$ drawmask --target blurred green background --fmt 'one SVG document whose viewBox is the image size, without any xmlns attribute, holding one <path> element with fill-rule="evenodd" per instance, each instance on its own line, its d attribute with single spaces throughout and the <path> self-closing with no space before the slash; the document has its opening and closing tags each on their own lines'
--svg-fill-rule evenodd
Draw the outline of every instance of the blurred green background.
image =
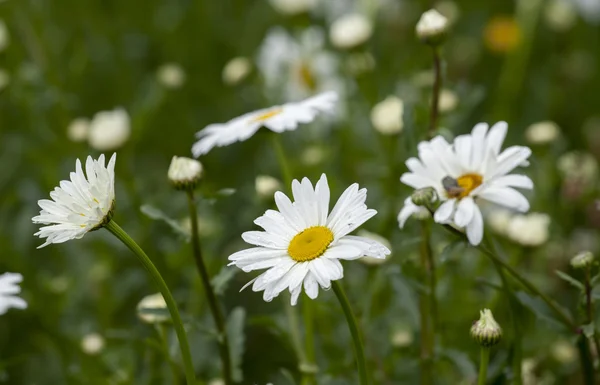
<svg viewBox="0 0 600 385">
<path fill-rule="evenodd" d="M 141 298 L 156 291 L 134 256 L 105 231 L 92 232 L 83 239 L 40 249 L 31 218 L 38 213 L 37 200 L 45 197 L 74 167 L 75 159 L 101 153 L 68 129 L 76 118 L 92 119 L 97 112 L 122 107 L 130 118 L 131 136 L 117 150 L 115 219 L 147 252 L 164 275 L 188 321 L 197 375 L 206 384 L 220 376 L 212 323 L 185 238 L 187 209 L 184 195 L 171 189 L 166 176 L 171 156 L 189 156 L 195 133 L 208 124 L 225 121 L 252 110 L 288 101 L 290 83 L 304 81 L 306 95 L 333 85 L 340 93 L 339 113 L 281 136 L 294 176 L 315 179 L 327 172 L 334 199 L 351 183 L 358 182 L 369 190 L 368 204 L 380 213 L 363 227 L 390 240 L 393 253 L 385 264 L 346 263 L 344 284 L 364 331 L 368 359 L 375 384 L 418 383 L 419 321 L 417 294 L 424 289 L 419 274 L 420 223 L 412 218 L 401 231 L 395 218 L 410 190 L 398 182 L 407 158 L 416 154 L 416 144 L 425 138 L 432 78 L 432 51 L 415 37 L 414 28 L 422 12 L 434 5 L 453 25 L 443 48 L 445 102 L 440 123 L 446 137 L 469 132 L 476 122 L 509 121 L 507 144 L 529 144 L 535 152 L 526 171 L 537 187 L 529 196 L 533 211 L 550 215 L 549 233 L 533 248 L 499 233 L 500 246 L 521 271 L 577 316 L 578 293 L 554 275 L 554 269 L 569 271 L 568 260 L 580 250 L 599 251 L 600 212 L 594 201 L 598 196 L 597 161 L 600 156 L 600 115 L 599 111 L 600 7 L 594 0 L 502 1 L 316 0 L 311 11 L 290 15 L 265 0 L 60 0 L 6 0 L 0 2 L 0 182 L 0 271 L 22 272 L 27 311 L 12 310 L 0 318 L 0 384 L 169 384 L 169 368 L 154 328 L 140 321 L 135 308 Z M 255 191 L 257 174 L 282 178 L 269 133 L 264 129 L 248 141 L 217 149 L 200 158 L 206 172 L 199 190 L 202 245 L 213 275 L 222 272 L 228 255 L 245 247 L 239 234 L 254 228 L 252 221 L 275 203 Z M 471 384 L 476 376 L 479 347 L 467 334 L 480 309 L 490 305 L 498 280 L 488 260 L 463 244 L 450 243 L 444 231 L 433 230 L 438 272 L 439 325 L 436 352 L 436 384 Z M 233 269 L 220 297 L 228 314 L 240 306 L 245 310 L 242 384 L 299 384 L 298 360 L 291 345 L 283 306 L 288 294 L 266 304 L 260 294 L 238 289 L 254 276 Z M 523 351 L 525 384 L 581 384 L 573 336 L 524 306 L 518 318 L 525 332 Z M 320 384 L 356 384 L 350 337 L 338 305 L 331 292 L 322 292 L 315 304 L 318 377 Z M 299 41 L 309 28 L 318 33 L 308 38 L 312 50 L 303 57 L 304 74 L 285 73 L 282 83 L 269 84 L 270 71 L 261 68 L 261 44 L 277 26 Z M 346 13 L 362 13 L 373 26 L 368 41 L 348 49 L 335 48 L 328 36 L 332 23 Z M 494 351 L 490 371 L 495 384 L 513 383 L 507 359 L 513 354 L 507 305 L 500 300 L 492 310 L 508 336 Z M 372 107 L 392 94 L 404 101 L 403 130 L 397 135 L 384 135 L 374 129 L 370 119 Z M 554 121 L 561 131 L 549 144 L 531 143 L 525 128 L 540 121 Z M 234 57 L 245 57 L 250 72 L 236 80 L 222 72 Z M 309 60 L 323 53 L 329 58 L 324 79 Z M 82 341 L 99 334 L 104 346 L 89 350 Z M 158 212 L 181 223 L 176 229 L 156 217 Z M 262 57 L 284 55 L 292 51 L 262 50 Z M 172 356 L 178 361 L 176 341 L 171 334 Z"/>
</svg>

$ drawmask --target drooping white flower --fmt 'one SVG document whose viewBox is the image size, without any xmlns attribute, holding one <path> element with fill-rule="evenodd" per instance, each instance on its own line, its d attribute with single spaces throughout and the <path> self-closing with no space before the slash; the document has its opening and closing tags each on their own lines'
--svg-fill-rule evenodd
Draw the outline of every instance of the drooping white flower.
<svg viewBox="0 0 600 385">
<path fill-rule="evenodd" d="M 505 122 L 498 122 L 488 130 L 488 125 L 484 123 L 477 124 L 470 134 L 458 136 L 451 145 L 441 136 L 436 137 L 430 141 L 422 142 L 418 145 L 419 158 L 410 158 L 405 162 L 410 172 L 402 174 L 401 181 L 415 189 L 434 187 L 442 204 L 437 209 L 434 216 L 435 221 L 443 224 L 454 223 L 457 227 L 466 229 L 466 233 L 471 244 L 476 245 L 481 242 L 483 235 L 483 219 L 477 201 L 484 200 L 521 212 L 529 211 L 529 202 L 516 188 L 533 189 L 533 182 L 526 175 L 508 174 L 519 165 L 526 165 L 531 152 L 529 148 L 521 146 L 513 146 L 501 151 L 502 146 L 508 127 Z"/>
<path fill-rule="evenodd" d="M 254 221 L 266 231 L 247 231 L 242 236 L 243 240 L 257 247 L 240 251 L 230 256 L 231 264 L 247 272 L 259 269 L 269 269 L 245 286 L 252 284 L 253 292 L 264 291 L 263 296 L 264 301 L 270 301 L 286 288 L 291 292 L 291 304 L 295 305 L 303 287 L 307 295 L 313 300 L 318 296 L 319 286 L 324 289 L 329 289 L 332 281 L 342 279 L 344 270 L 339 260 L 353 260 L 366 256 L 382 258 L 390 254 L 390 250 L 378 242 L 363 237 L 347 235 L 377 213 L 373 209 L 368 209 L 365 203 L 367 191 L 354 184 L 347 188 L 329 214 L 330 192 L 326 176 L 323 174 L 314 189 L 310 181 L 306 177 L 300 182 L 294 179 L 292 186 L 294 202 L 281 192 L 275 193 L 275 202 L 279 211 L 267 210 L 264 215 Z"/>
<path fill-rule="evenodd" d="M 325 33 L 319 27 L 310 27 L 296 35 L 291 35 L 279 26 L 269 30 L 260 48 L 256 60 L 258 69 L 264 80 L 266 92 L 269 97 L 275 96 L 287 100 L 298 100 L 318 93 L 332 90 L 338 93 L 342 98 L 345 93 L 346 85 L 345 79 L 340 74 L 340 63 L 338 57 L 333 53 L 327 50 L 325 46 Z"/>
<path fill-rule="evenodd" d="M 172 184 L 178 189 L 185 189 L 194 187 L 201 178 L 203 171 L 202 165 L 199 161 L 185 157 L 181 157 L 173 156 L 168 172 L 168 177 Z"/>
<path fill-rule="evenodd" d="M 525 136 L 528 142 L 532 144 L 546 144 L 552 142 L 557 139 L 560 135 L 560 130 L 559 126 L 555 123 L 551 121 L 543 121 L 532 124 L 528 127 L 525 132 Z"/>
<path fill-rule="evenodd" d="M 401 132 L 403 128 L 403 120 L 404 104 L 402 100 L 395 96 L 388 96 L 387 98 L 375 105 L 371 111 L 371 115 L 370 116 L 373 127 L 379 132 L 385 135 L 393 135 Z"/>
<path fill-rule="evenodd" d="M 445 33 L 448 27 L 448 22 L 447 18 L 434 9 L 431 9 L 424 13 L 423 13 L 417 24 L 416 29 L 417 36 L 421 39 L 426 41 L 430 39 L 434 39 L 439 37 Z"/>
<path fill-rule="evenodd" d="M 227 62 L 223 69 L 222 74 L 222 79 L 225 84 L 230 85 L 235 85 L 239 83 L 245 79 L 249 75 L 252 70 L 252 62 L 248 58 L 244 57 L 236 57 Z"/>
<path fill-rule="evenodd" d="M 115 175 L 114 170 L 116 159 L 116 153 L 111 158 L 105 167 L 105 158 L 103 154 L 96 161 L 89 155 L 85 165 L 86 176 L 84 174 L 80 160 L 76 160 L 76 171 L 70 173 L 70 181 L 63 180 L 50 194 L 52 200 L 44 199 L 38 201 L 41 210 L 39 215 L 32 218 L 33 223 L 44 224 L 34 235 L 46 240 L 38 249 L 53 243 L 61 243 L 69 240 L 82 238 L 86 233 L 100 227 L 110 220 L 115 201 L 114 182 Z"/>
<path fill-rule="evenodd" d="M 351 13 L 343 16 L 336 20 L 331 26 L 329 34 L 332 43 L 336 48 L 347 49 L 352 48 L 364 43 L 370 38 L 373 29 L 371 21 L 363 15 L 359 13 Z"/>
<path fill-rule="evenodd" d="M 111 111 L 102 111 L 95 114 L 90 124 L 88 140 L 90 146 L 99 151 L 109 151 L 114 150 L 124 145 L 129 138 L 131 132 L 129 115 L 122 107 Z"/>
<path fill-rule="evenodd" d="M 83 142 L 87 140 L 89 132 L 90 122 L 87 118 L 76 118 L 71 122 L 67 128 L 67 136 L 71 141 L 76 142 Z"/>
<path fill-rule="evenodd" d="M 151 295 L 146 296 L 138 303 L 137 308 L 138 317 L 144 322 L 151 324 L 159 323 L 167 321 L 170 319 L 169 313 L 167 311 L 167 305 L 165 300 L 161 293 L 156 293 Z"/>
<path fill-rule="evenodd" d="M 271 176 L 267 175 L 258 175 L 255 180 L 255 188 L 258 195 L 262 198 L 272 198 L 273 194 L 281 188 L 281 184 L 279 180 Z"/>
<path fill-rule="evenodd" d="M 358 236 L 373 240 L 379 243 L 391 251 L 391 245 L 390 241 L 381 235 L 376 233 L 371 232 L 363 229 L 359 229 L 357 233 Z M 389 259 L 367 256 L 359 259 L 359 261 L 366 265 L 380 265 L 385 263 Z"/>
<path fill-rule="evenodd" d="M 255 111 L 248 113 L 222 124 L 211 124 L 196 134 L 198 141 L 192 146 L 192 152 L 195 157 L 208 153 L 212 148 L 226 146 L 239 141 L 245 141 L 252 136 L 263 126 L 276 133 L 295 130 L 299 124 L 312 122 L 320 112 L 332 112 L 338 95 L 334 92 L 326 92 L 299 102 L 294 102 Z"/>
<path fill-rule="evenodd" d="M 411 197 L 405 199 L 403 208 L 401 210 L 397 218 L 400 228 L 403 228 L 407 220 L 412 216 L 419 220 L 427 219 L 431 217 L 431 214 L 428 209 L 422 206 L 419 206 L 413 203 Z"/>
<path fill-rule="evenodd" d="M 104 349 L 105 345 L 105 340 L 103 336 L 97 333 L 91 333 L 84 336 L 81 341 L 81 348 L 83 352 L 89 355 L 96 355 L 100 353 Z"/>
<path fill-rule="evenodd" d="M 512 217 L 508 223 L 506 231 L 506 236 L 511 240 L 524 246 L 534 247 L 539 246 L 548 241 L 550 235 L 549 232 L 549 227 L 551 222 L 550 218 L 547 214 L 539 213 L 529 213 L 524 215 L 518 214 Z"/>
<path fill-rule="evenodd" d="M 181 87 L 185 82 L 186 78 L 186 74 L 183 68 L 179 64 L 175 63 L 166 63 L 158 68 L 156 75 L 159 83 L 166 88 L 172 89 L 176 89 Z"/>
<path fill-rule="evenodd" d="M 0 276 L 0 315 L 5 314 L 10 308 L 23 309 L 27 308 L 27 303 L 17 295 L 22 291 L 18 284 L 24 279 L 20 273 L 5 273 Z"/>
<path fill-rule="evenodd" d="M 270 0 L 271 5 L 280 13 L 286 15 L 295 15 L 307 12 L 314 8 L 317 3 L 317 0 Z"/>
</svg>

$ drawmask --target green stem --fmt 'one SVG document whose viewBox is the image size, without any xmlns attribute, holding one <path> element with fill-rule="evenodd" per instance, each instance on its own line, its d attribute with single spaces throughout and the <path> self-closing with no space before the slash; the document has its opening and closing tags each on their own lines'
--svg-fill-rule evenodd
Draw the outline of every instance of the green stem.
<svg viewBox="0 0 600 385">
<path fill-rule="evenodd" d="M 594 324 L 592 339 L 593 340 L 597 355 L 600 354 L 600 342 L 597 331 L 596 333 L 594 314 L 595 314 L 592 293 L 591 276 L 590 267 L 587 267 L 585 271 L 585 280 L 586 314 L 586 324 Z"/>
<path fill-rule="evenodd" d="M 196 265 L 200 275 L 203 286 L 213 318 L 219 334 L 219 349 L 223 366 L 223 377 L 226 385 L 232 385 L 231 368 L 231 360 L 227 332 L 223 315 L 220 308 L 210 280 L 209 274 L 203 259 L 198 232 L 197 207 L 192 189 L 186 191 L 188 200 L 188 206 L 191 219 L 191 233 L 193 254 Z"/>
<path fill-rule="evenodd" d="M 278 133 L 271 134 L 272 142 L 273 146 L 275 150 L 279 165 L 280 165 L 283 181 L 288 189 L 291 188 L 292 176 L 291 169 L 287 161 L 286 155 Z"/>
<path fill-rule="evenodd" d="M 484 385 L 486 384 L 488 364 L 489 363 L 490 349 L 489 347 L 481 347 L 480 358 L 480 367 L 478 379 L 478 385 Z"/>
<path fill-rule="evenodd" d="M 433 353 L 434 337 L 434 322 L 435 282 L 433 262 L 430 240 L 430 230 L 427 224 L 423 223 L 422 228 L 422 240 L 420 249 L 422 272 L 429 285 L 429 293 L 421 293 L 419 302 L 420 314 L 420 357 L 421 379 L 421 384 L 426 385 L 432 384 L 432 370 L 431 366 Z"/>
<path fill-rule="evenodd" d="M 595 377 L 593 361 L 587 337 L 582 333 L 579 337 L 577 341 L 577 346 L 579 351 L 584 381 L 585 385 L 595 385 Z"/>
<path fill-rule="evenodd" d="M 430 124 L 429 129 L 427 135 L 430 140 L 434 136 L 437 129 L 437 126 L 439 114 L 439 97 L 441 89 L 442 80 L 441 59 L 440 54 L 440 50 L 438 46 L 432 46 L 433 55 L 434 75 L 435 75 L 432 94 L 432 99 L 430 113 Z"/>
<path fill-rule="evenodd" d="M 346 295 L 341 285 L 337 281 L 333 281 L 332 284 L 333 289 L 342 308 L 345 316 L 352 336 L 359 376 L 360 382 L 359 380 L 360 385 L 368 385 L 368 379 L 365 355 L 363 345 L 356 320 Z"/>
<path fill-rule="evenodd" d="M 161 324 L 156 324 L 156 329 L 160 339 L 163 350 L 163 354 L 168 361 L 169 365 L 172 375 L 172 384 L 179 384 L 179 370 L 175 362 L 171 358 L 168 340 L 168 333 L 167 326 L 163 323 Z"/>
<path fill-rule="evenodd" d="M 188 385 L 196 385 L 196 380 L 187 336 L 175 301 L 168 287 L 160 273 L 147 255 L 140 247 L 114 220 L 110 220 L 104 227 L 113 234 L 135 254 L 144 267 L 150 274 L 165 300 L 172 319 L 179 343 L 185 371 L 186 380 Z"/>
</svg>

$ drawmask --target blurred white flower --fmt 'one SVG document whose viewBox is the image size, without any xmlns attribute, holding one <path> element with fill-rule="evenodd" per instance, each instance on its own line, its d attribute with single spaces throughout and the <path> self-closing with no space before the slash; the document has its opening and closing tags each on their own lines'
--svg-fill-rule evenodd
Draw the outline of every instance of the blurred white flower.
<svg viewBox="0 0 600 385">
<path fill-rule="evenodd" d="M 393 347 L 400 348 L 411 346 L 414 340 L 413 333 L 408 329 L 401 329 L 394 332 L 391 339 L 391 343 Z"/>
<path fill-rule="evenodd" d="M 311 27 L 302 31 L 295 39 L 281 27 L 275 27 L 270 30 L 260 47 L 257 57 L 257 66 L 264 79 L 266 87 L 266 92 L 270 97 L 274 95 L 287 100 L 296 100 L 308 97 L 317 93 L 327 91 L 336 91 L 342 100 L 345 93 L 345 80 L 340 75 L 340 64 L 336 55 L 325 50 L 325 37 L 323 31 L 317 27 Z"/>
<path fill-rule="evenodd" d="M 577 21 L 577 13 L 573 4 L 568 0 L 551 0 L 546 3 L 544 11 L 544 17 L 547 25 L 552 29 L 556 31 L 561 32 L 571 29 Z"/>
<path fill-rule="evenodd" d="M 9 84 L 11 79 L 10 75 L 6 70 L 2 69 L 0 69 L 0 91 L 4 90 Z"/>
<path fill-rule="evenodd" d="M 282 14 L 289 15 L 294 15 L 302 13 L 307 12 L 313 9 L 317 3 L 317 0 L 270 0 L 271 4 L 275 10 Z"/>
<path fill-rule="evenodd" d="M 146 296 L 138 303 L 137 308 L 137 313 L 139 318 L 144 322 L 151 324 L 159 323 L 164 322 L 170 320 L 169 312 L 163 310 L 167 310 L 167 305 L 161 293 L 157 293 L 150 295 Z"/>
<path fill-rule="evenodd" d="M 202 165 L 199 161 L 185 157 L 180 157 L 174 156 L 170 164 L 168 171 L 168 178 L 175 187 L 179 189 L 186 189 L 195 186 L 201 178 L 203 171 Z"/>
<path fill-rule="evenodd" d="M 526 129 L 525 134 L 526 139 L 529 143 L 534 144 L 546 144 L 554 141 L 558 138 L 560 134 L 560 130 L 559 126 L 555 123 L 551 121 L 542 121 L 531 125 Z"/>
<path fill-rule="evenodd" d="M 88 139 L 89 145 L 96 150 L 101 151 L 110 151 L 115 150 L 124 145 L 129 138 L 131 133 L 130 120 L 128 112 L 121 108 L 110 111 L 102 111 L 95 114 L 90 124 Z"/>
<path fill-rule="evenodd" d="M 357 236 L 366 238 L 375 241 L 384 246 L 391 251 L 391 245 L 390 241 L 386 238 L 378 234 L 361 229 L 357 232 Z M 366 265 L 380 265 L 385 263 L 389 259 L 385 258 L 380 258 L 369 256 L 362 257 L 358 260 Z"/>
<path fill-rule="evenodd" d="M 412 216 L 419 220 L 424 220 L 430 218 L 431 214 L 428 209 L 422 206 L 418 206 L 412 202 L 411 196 L 405 199 L 403 207 L 399 213 L 397 219 L 399 223 L 399 227 L 403 228 L 407 220 Z"/>
<path fill-rule="evenodd" d="M 405 162 L 410 172 L 401 175 L 401 182 L 417 189 L 429 187 L 435 188 L 438 198 L 443 202 L 437 209 L 434 215 L 435 222 L 445 224 L 453 224 L 459 228 L 464 228 L 471 244 L 478 245 L 483 237 L 483 219 L 479 205 L 485 200 L 521 212 L 527 212 L 530 206 L 526 197 L 514 188 L 533 189 L 533 183 L 528 176 L 516 174 L 508 174 L 515 168 L 525 163 L 531 154 L 529 147 L 513 146 L 501 151 L 508 127 L 505 122 L 499 122 L 490 127 L 485 123 L 478 123 L 469 134 L 457 136 L 453 144 L 449 144 L 443 137 L 438 136 L 429 141 L 421 142 L 418 146 L 419 158 L 410 158 Z M 403 216 L 402 210 L 398 220 L 407 218 L 410 214 Z"/>
<path fill-rule="evenodd" d="M 493 230 L 499 234 L 506 235 L 508 230 L 509 224 L 514 214 L 510 211 L 502 208 L 495 208 L 489 212 L 487 216 L 487 221 L 490 226 Z"/>
<path fill-rule="evenodd" d="M 335 92 L 326 92 L 299 102 L 294 102 L 259 110 L 245 114 L 222 124 L 211 124 L 196 134 L 198 141 L 192 146 L 192 152 L 195 158 L 208 153 L 212 148 L 226 146 L 239 141 L 244 141 L 250 138 L 263 126 L 276 133 L 280 133 L 297 129 L 299 124 L 312 122 L 319 113 L 333 111 L 338 97 Z"/>
<path fill-rule="evenodd" d="M 571 151 L 560 156 L 557 162 L 557 166 L 563 177 L 568 180 L 579 181 L 588 184 L 596 180 L 598 171 L 598 162 L 592 154 L 578 151 Z"/>
<path fill-rule="evenodd" d="M 447 31 L 448 25 L 448 19 L 444 16 L 434 9 L 431 9 L 424 13 L 423 13 L 417 24 L 416 29 L 417 36 L 422 40 L 427 41 L 431 39 L 435 39 L 441 37 Z"/>
<path fill-rule="evenodd" d="M 186 77 L 186 73 L 180 65 L 176 63 L 166 63 L 158 68 L 156 76 L 159 83 L 166 88 L 173 89 L 179 88 L 185 83 Z"/>
<path fill-rule="evenodd" d="M 453 111 L 457 106 L 459 102 L 459 99 L 455 92 L 447 89 L 442 89 L 439 95 L 438 106 L 440 113 L 445 113 Z"/>
<path fill-rule="evenodd" d="M 395 96 L 391 95 L 374 106 L 370 115 L 372 125 L 380 134 L 389 135 L 400 133 L 403 128 L 403 120 L 404 104 L 402 100 Z"/>
<path fill-rule="evenodd" d="M 257 247 L 240 251 L 229 256 L 230 265 L 234 265 L 246 272 L 263 269 L 269 269 L 243 287 L 251 285 L 254 292 L 263 291 L 263 299 L 269 302 L 287 288 L 290 292 L 292 305 L 296 304 L 303 287 L 309 298 L 314 299 L 318 296 L 319 286 L 327 291 L 331 286 L 331 281 L 343 278 L 343 268 L 339 260 L 353 260 L 366 256 L 385 258 L 391 251 L 378 242 L 363 237 L 347 235 L 376 214 L 376 210 L 368 209 L 365 203 L 367 191 L 354 184 L 347 188 L 329 214 L 330 192 L 326 176 L 323 174 L 314 189 L 311 182 L 306 177 L 301 182 L 294 180 L 292 184 L 294 203 L 282 192 L 275 193 L 275 203 L 280 211 L 268 210 L 253 222 L 266 231 L 249 231 L 242 234 L 244 241 Z"/>
<path fill-rule="evenodd" d="M 5 23 L 1 18 L 0 21 L 0 52 L 4 51 L 9 44 L 10 40 L 10 37 L 8 29 Z"/>
<path fill-rule="evenodd" d="M 67 128 L 67 136 L 71 141 L 76 142 L 85 142 L 88 138 L 90 123 L 89 119 L 85 118 L 76 118 L 71 122 Z"/>
<path fill-rule="evenodd" d="M 363 15 L 358 13 L 353 13 L 342 16 L 331 25 L 329 33 L 330 39 L 333 45 L 338 48 L 347 49 L 355 47 L 367 41 L 371 36 L 373 27 L 371 21 Z"/>
<path fill-rule="evenodd" d="M 279 180 L 271 176 L 265 175 L 258 175 L 255 180 L 255 188 L 258 195 L 262 198 L 272 198 L 276 191 L 281 190 L 281 184 Z"/>
<path fill-rule="evenodd" d="M 563 364 L 569 364 L 574 363 L 577 359 L 578 353 L 573 344 L 568 341 L 569 340 L 560 339 L 553 343 L 551 347 L 551 354 L 554 359 L 559 362 Z"/>
<path fill-rule="evenodd" d="M 547 242 L 549 238 L 549 228 L 551 221 L 550 217 L 546 214 L 540 213 L 531 213 L 523 215 L 514 215 L 510 220 L 507 227 L 506 234 L 509 239 L 524 246 L 534 247 L 539 246 Z"/>
<path fill-rule="evenodd" d="M 223 69 L 222 74 L 222 79 L 225 84 L 230 85 L 235 85 L 241 82 L 251 73 L 252 69 L 252 63 L 249 58 L 243 57 L 236 57 L 227 62 Z"/>
<path fill-rule="evenodd" d="M 89 355 L 97 355 L 103 350 L 105 345 L 105 341 L 103 337 L 97 333 L 91 333 L 84 336 L 81 342 L 81 348 L 83 352 Z"/>
<path fill-rule="evenodd" d="M 114 181 L 115 177 L 114 170 L 116 159 L 116 154 L 112 155 L 106 167 L 103 153 L 96 161 L 89 155 L 85 163 L 87 177 L 84 175 L 81 162 L 77 158 L 76 165 L 76 172 L 70 172 L 70 181 L 60 181 L 60 187 L 55 188 L 50 194 L 51 200 L 44 199 L 37 201 L 42 210 L 39 215 L 32 218 L 33 223 L 44 224 L 35 235 L 41 238 L 46 238 L 45 243 L 37 248 L 41 248 L 53 243 L 61 243 L 69 240 L 82 238 L 86 233 L 103 225 L 110 220 L 115 202 Z"/>
<path fill-rule="evenodd" d="M 0 276 L 0 315 L 5 314 L 10 308 L 23 309 L 27 308 L 27 303 L 17 295 L 22 291 L 18 284 L 23 281 L 23 276 L 18 273 L 5 273 Z"/>
</svg>

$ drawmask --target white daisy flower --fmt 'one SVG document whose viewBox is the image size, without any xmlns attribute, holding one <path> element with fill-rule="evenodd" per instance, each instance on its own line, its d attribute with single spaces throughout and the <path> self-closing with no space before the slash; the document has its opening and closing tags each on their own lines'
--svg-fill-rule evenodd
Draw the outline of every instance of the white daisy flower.
<svg viewBox="0 0 600 385">
<path fill-rule="evenodd" d="M 314 188 L 306 177 L 300 182 L 294 179 L 292 186 L 294 202 L 281 192 L 275 193 L 275 203 L 280 211 L 270 210 L 253 222 L 266 231 L 247 231 L 241 236 L 246 242 L 258 246 L 235 253 L 229 257 L 230 265 L 234 265 L 247 272 L 259 269 L 269 269 L 247 284 L 244 288 L 252 284 L 253 291 L 264 291 L 263 297 L 265 301 L 270 301 L 286 289 L 290 290 L 292 306 L 296 304 L 303 286 L 307 295 L 313 300 L 318 296 L 319 286 L 324 289 L 329 289 L 332 281 L 342 279 L 344 270 L 339 260 L 353 260 L 366 256 L 382 258 L 390 254 L 390 250 L 379 242 L 367 238 L 347 235 L 376 214 L 375 210 L 367 208 L 365 203 L 367 191 L 354 184 L 345 190 L 329 214 L 330 191 L 324 173 Z"/>
<path fill-rule="evenodd" d="M 32 218 L 33 223 L 49 225 L 41 227 L 34 235 L 46 239 L 44 244 L 37 248 L 41 248 L 52 243 L 61 243 L 69 240 L 82 238 L 87 232 L 99 228 L 110 220 L 115 201 L 114 182 L 115 175 L 114 170 L 116 159 L 116 152 L 110 159 L 106 167 L 104 154 L 95 160 L 88 156 L 85 166 L 87 177 L 84 175 L 81 162 L 77 158 L 76 165 L 76 171 L 70 173 L 70 181 L 63 180 L 50 194 L 52 200 L 44 199 L 37 201 L 42 210 L 39 215 Z"/>
<path fill-rule="evenodd" d="M 277 133 L 294 130 L 302 123 L 312 122 L 320 112 L 329 112 L 333 110 L 338 97 L 335 92 L 326 92 L 298 102 L 294 102 L 255 111 L 233 119 L 226 123 L 212 124 L 195 134 L 199 140 L 192 146 L 192 152 L 195 157 L 208 153 L 212 148 L 226 146 L 239 141 L 245 141 L 252 136 L 263 126 Z"/>
<path fill-rule="evenodd" d="M 410 158 L 405 162 L 410 172 L 402 174 L 401 181 L 416 189 L 427 187 L 434 187 L 442 203 L 434 215 L 434 221 L 445 224 L 452 223 L 461 228 L 465 228 L 470 243 L 476 245 L 481 242 L 483 235 L 483 225 L 482 214 L 475 200 L 486 200 L 524 213 L 529 210 L 529 202 L 516 188 L 533 189 L 533 184 L 530 178 L 524 175 L 508 174 L 519 165 L 528 165 L 527 160 L 531 153 L 529 147 L 513 146 L 500 152 L 508 127 L 505 122 L 498 122 L 488 130 L 488 125 L 484 123 L 477 124 L 470 134 L 458 136 L 451 146 L 443 137 L 439 136 L 428 142 L 421 142 L 418 147 L 419 158 Z"/>
<path fill-rule="evenodd" d="M 18 284 L 22 281 L 23 278 L 21 274 L 15 273 L 5 273 L 0 276 L 0 315 L 4 314 L 11 308 L 24 309 L 27 307 L 27 303 L 21 298 L 16 295 L 22 291 Z"/>
</svg>

